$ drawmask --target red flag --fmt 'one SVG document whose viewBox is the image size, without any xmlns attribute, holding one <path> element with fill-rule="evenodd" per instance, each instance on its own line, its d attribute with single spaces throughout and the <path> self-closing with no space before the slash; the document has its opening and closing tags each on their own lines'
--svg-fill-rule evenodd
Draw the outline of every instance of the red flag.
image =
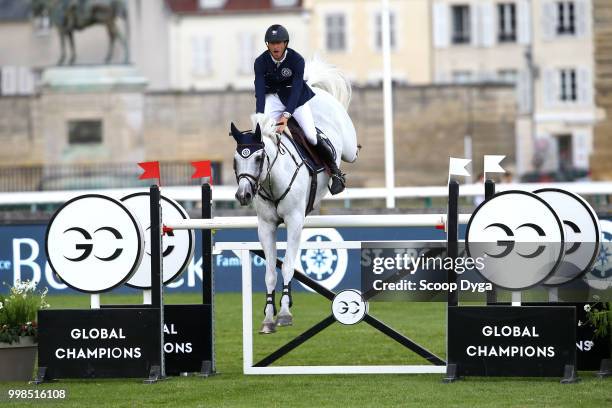
<svg viewBox="0 0 612 408">
<path fill-rule="evenodd" d="M 198 178 L 209 177 L 209 182 L 212 186 L 212 176 L 211 163 L 208 159 L 208 161 L 197 161 L 191 163 L 195 170 L 191 178 Z"/>
<path fill-rule="evenodd" d="M 143 162 L 138 164 L 144 171 L 139 177 L 140 180 L 145 179 L 158 179 L 161 185 L 160 174 L 160 167 L 158 161 L 151 162 Z"/>
</svg>

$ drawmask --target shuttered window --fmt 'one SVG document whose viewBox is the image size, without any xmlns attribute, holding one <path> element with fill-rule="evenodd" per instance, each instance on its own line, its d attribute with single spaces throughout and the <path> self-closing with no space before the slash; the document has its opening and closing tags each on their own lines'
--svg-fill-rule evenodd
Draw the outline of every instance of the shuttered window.
<svg viewBox="0 0 612 408">
<path fill-rule="evenodd" d="M 500 3 L 497 8 L 498 18 L 498 42 L 515 42 L 517 38 L 517 30 L 516 7 L 515 3 Z"/>
<path fill-rule="evenodd" d="M 211 48 L 212 42 L 210 37 L 197 36 L 192 38 L 192 69 L 194 74 L 199 75 L 210 75 L 212 72 L 212 52 Z"/>
<path fill-rule="evenodd" d="M 465 5 L 453 5 L 451 10 L 452 16 L 452 44 L 465 44 L 470 43 L 471 24 L 470 17 L 470 10 L 469 6 Z"/>
<path fill-rule="evenodd" d="M 560 88 L 559 90 L 560 100 L 564 102 L 576 101 L 578 97 L 577 86 L 577 78 L 575 69 L 562 69 L 559 71 L 560 79 Z"/>
<path fill-rule="evenodd" d="M 377 13 L 375 20 L 375 46 L 377 50 L 382 50 L 382 17 L 381 13 Z M 396 47 L 396 23 L 395 14 L 392 12 L 389 13 L 390 31 L 390 47 L 393 51 Z"/>
<path fill-rule="evenodd" d="M 576 9 L 574 1 L 558 1 L 556 4 L 557 11 L 556 32 L 559 35 L 574 35 L 576 32 Z"/>
<path fill-rule="evenodd" d="M 346 18 L 344 14 L 338 13 L 333 14 L 328 14 L 325 19 L 326 35 L 326 49 L 329 51 L 346 51 Z"/>
<path fill-rule="evenodd" d="M 239 37 L 240 63 L 238 73 L 244 75 L 249 75 L 254 74 L 253 69 L 254 61 L 256 57 L 256 38 L 255 34 L 251 33 L 241 33 Z"/>
</svg>

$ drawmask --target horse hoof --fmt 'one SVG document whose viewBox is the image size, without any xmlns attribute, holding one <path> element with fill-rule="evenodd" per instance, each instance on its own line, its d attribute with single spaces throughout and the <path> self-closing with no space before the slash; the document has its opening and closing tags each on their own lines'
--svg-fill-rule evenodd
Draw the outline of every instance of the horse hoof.
<svg viewBox="0 0 612 408">
<path fill-rule="evenodd" d="M 259 331 L 260 334 L 271 334 L 276 332 L 276 324 L 273 322 L 264 322 L 261 327 Z"/>
<path fill-rule="evenodd" d="M 291 314 L 287 314 L 289 315 L 278 315 L 277 318 L 277 322 L 276 324 L 281 327 L 286 326 L 292 326 L 293 322 L 293 319 Z"/>
</svg>

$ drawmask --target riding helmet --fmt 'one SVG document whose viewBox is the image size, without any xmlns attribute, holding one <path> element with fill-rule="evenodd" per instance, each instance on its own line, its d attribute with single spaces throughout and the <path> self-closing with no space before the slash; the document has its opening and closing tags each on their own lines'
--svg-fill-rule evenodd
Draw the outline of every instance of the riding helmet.
<svg viewBox="0 0 612 408">
<path fill-rule="evenodd" d="M 289 34 L 287 30 L 283 26 L 278 24 L 274 24 L 267 29 L 265 36 L 265 43 L 272 42 L 289 42 Z"/>
</svg>

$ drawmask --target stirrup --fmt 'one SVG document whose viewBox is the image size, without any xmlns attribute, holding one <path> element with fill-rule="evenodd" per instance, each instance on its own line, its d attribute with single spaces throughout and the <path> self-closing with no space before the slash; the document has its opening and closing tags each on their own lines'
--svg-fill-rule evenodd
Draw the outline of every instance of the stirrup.
<svg viewBox="0 0 612 408">
<path fill-rule="evenodd" d="M 345 174 L 344 174 L 340 172 L 338 173 L 332 173 L 331 177 L 332 182 L 330 187 L 329 185 L 329 189 L 332 195 L 335 195 L 340 193 L 345 190 L 346 186 Z"/>
<path fill-rule="evenodd" d="M 290 283 L 287 285 L 283 285 L 283 292 L 280 299 L 279 304 L 281 306 L 282 306 L 281 301 L 282 303 L 282 297 L 286 295 L 289 297 L 289 307 L 291 308 L 293 303 L 292 302 L 291 285 Z"/>
<path fill-rule="evenodd" d="M 266 309 L 268 305 L 272 305 L 273 309 L 273 313 L 276 317 L 277 311 L 274 300 L 275 298 L 275 290 L 273 290 L 271 294 L 266 294 L 266 303 L 263 310 L 264 315 L 264 317 L 266 313 Z"/>
</svg>

